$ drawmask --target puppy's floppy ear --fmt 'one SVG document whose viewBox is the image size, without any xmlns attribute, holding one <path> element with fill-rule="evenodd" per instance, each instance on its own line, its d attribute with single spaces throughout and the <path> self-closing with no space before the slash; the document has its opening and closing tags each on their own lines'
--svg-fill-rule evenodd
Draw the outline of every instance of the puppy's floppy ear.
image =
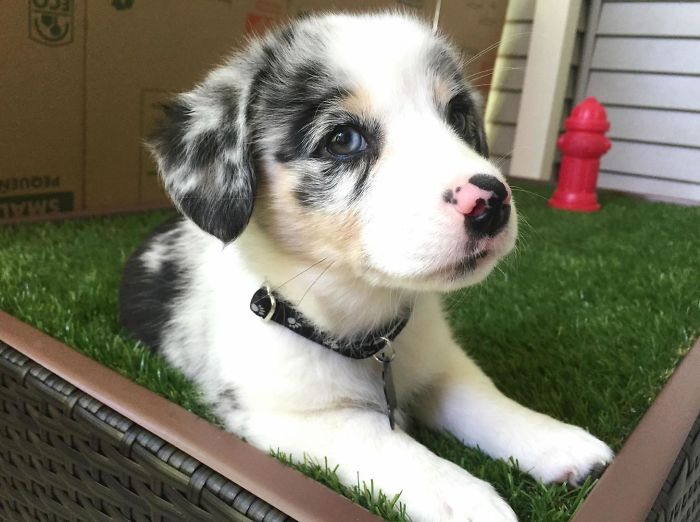
<svg viewBox="0 0 700 522">
<path fill-rule="evenodd" d="M 245 228 L 252 214 L 256 191 L 256 178 L 253 171 L 245 119 L 245 109 L 242 105 L 240 91 L 235 85 L 209 85 L 205 83 L 193 91 L 179 96 L 164 107 L 164 117 L 152 135 L 148 144 L 156 159 L 165 188 L 177 208 L 203 230 L 226 243 L 233 241 Z"/>
</svg>

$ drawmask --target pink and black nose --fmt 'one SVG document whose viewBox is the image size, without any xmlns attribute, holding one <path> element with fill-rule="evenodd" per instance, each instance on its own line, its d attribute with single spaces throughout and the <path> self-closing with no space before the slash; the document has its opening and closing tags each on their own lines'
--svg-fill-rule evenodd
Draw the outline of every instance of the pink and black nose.
<svg viewBox="0 0 700 522">
<path fill-rule="evenodd" d="M 500 232 L 509 220 L 511 208 L 510 204 L 511 198 L 509 190 L 505 184 L 492 175 L 478 174 L 471 177 L 468 182 L 449 189 L 443 194 L 443 199 L 448 203 L 454 206 L 456 210 L 465 216 L 465 225 L 475 233 L 493 237 Z"/>
</svg>

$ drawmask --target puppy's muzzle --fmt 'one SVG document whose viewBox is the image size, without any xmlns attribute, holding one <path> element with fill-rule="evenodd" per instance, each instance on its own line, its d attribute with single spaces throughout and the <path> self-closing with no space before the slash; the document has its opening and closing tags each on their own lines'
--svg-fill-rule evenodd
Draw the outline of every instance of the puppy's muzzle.
<svg viewBox="0 0 700 522">
<path fill-rule="evenodd" d="M 451 190 L 452 195 L 449 202 L 454 206 L 456 210 L 465 216 L 465 225 L 469 230 L 478 235 L 493 237 L 503 229 L 509 220 L 511 208 L 511 197 L 510 192 L 506 185 L 492 175 L 478 174 L 471 177 L 468 182 L 457 186 Z"/>
</svg>

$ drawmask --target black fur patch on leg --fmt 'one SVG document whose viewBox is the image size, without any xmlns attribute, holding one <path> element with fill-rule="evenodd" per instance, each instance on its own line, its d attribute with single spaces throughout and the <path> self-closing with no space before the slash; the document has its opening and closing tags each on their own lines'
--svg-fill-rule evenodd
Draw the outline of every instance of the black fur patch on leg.
<svg viewBox="0 0 700 522">
<path fill-rule="evenodd" d="M 161 346 L 163 332 L 171 318 L 175 300 L 181 294 L 184 283 L 184 273 L 173 256 L 163 258 L 158 269 L 154 271 L 149 270 L 142 256 L 156 244 L 164 241 L 164 236 L 176 230 L 183 218 L 177 217 L 159 226 L 126 263 L 119 292 L 119 311 L 120 321 L 125 330 L 134 338 L 155 351 Z M 169 236 L 167 241 L 173 241 Z"/>
</svg>

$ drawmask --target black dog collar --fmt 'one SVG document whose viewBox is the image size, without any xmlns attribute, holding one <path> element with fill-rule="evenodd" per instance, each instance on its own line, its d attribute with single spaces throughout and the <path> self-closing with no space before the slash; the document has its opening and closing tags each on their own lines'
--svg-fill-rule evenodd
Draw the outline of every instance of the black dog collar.
<svg viewBox="0 0 700 522">
<path fill-rule="evenodd" d="M 268 321 L 273 321 L 312 341 L 338 353 L 343 356 L 355 359 L 364 359 L 377 354 L 395 339 L 403 329 L 411 316 L 411 309 L 407 309 L 407 311 L 387 324 L 360 338 L 354 339 L 335 339 L 330 335 L 319 330 L 304 316 L 290 304 L 274 293 L 267 287 L 263 287 L 255 292 L 250 303 L 250 309 L 257 315 Z"/>
<path fill-rule="evenodd" d="M 395 356 L 391 343 L 403 329 L 409 320 L 412 311 L 409 307 L 404 313 L 389 323 L 358 339 L 336 339 L 318 329 L 296 309 L 271 291 L 270 287 L 263 287 L 256 291 L 251 300 L 250 307 L 252 312 L 267 321 L 273 321 L 302 336 L 343 356 L 355 359 L 364 359 L 374 356 L 375 360 L 382 365 L 382 376 L 385 399 L 387 404 L 387 413 L 391 429 L 395 426 L 394 412 L 397 404 L 392 375 L 391 363 Z"/>
</svg>

